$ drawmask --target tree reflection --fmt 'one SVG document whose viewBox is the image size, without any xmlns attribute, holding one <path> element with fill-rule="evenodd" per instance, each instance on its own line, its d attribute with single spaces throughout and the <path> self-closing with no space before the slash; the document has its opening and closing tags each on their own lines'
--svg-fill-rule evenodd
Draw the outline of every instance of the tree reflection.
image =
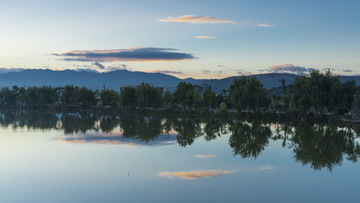
<svg viewBox="0 0 360 203">
<path fill-rule="evenodd" d="M 205 124 L 204 131 L 205 135 L 204 137 L 206 141 L 210 141 L 219 137 L 223 134 L 226 134 L 227 132 L 226 123 L 225 123 L 226 121 L 218 119 L 219 118 L 212 118 Z"/>
<path fill-rule="evenodd" d="M 64 130 L 65 134 L 71 134 L 79 132 L 85 133 L 90 130 L 95 129 L 94 125 L 97 119 L 94 115 L 87 113 L 65 113 L 67 114 L 63 114 L 61 119 L 62 123 L 62 127 Z"/>
<path fill-rule="evenodd" d="M 283 123 L 278 123 L 272 124 L 275 126 L 275 130 L 272 139 L 275 140 L 282 140 L 282 147 L 286 147 L 290 148 L 293 147 L 294 141 L 293 143 L 294 131 L 294 125 L 291 124 L 287 122 Z"/>
<path fill-rule="evenodd" d="M 269 125 L 266 125 L 259 122 L 254 121 L 253 123 L 244 122 L 239 120 L 235 120 L 229 123 L 229 130 L 231 134 L 230 136 L 229 143 L 232 148 L 235 155 L 239 155 L 245 158 L 253 157 L 256 158 L 265 148 L 269 144 L 269 139 L 272 135 L 271 130 Z"/>
<path fill-rule="evenodd" d="M 122 115 L 110 114 L 103 115 L 101 114 L 81 112 L 66 113 L 41 111 L 0 111 L 0 125 L 3 127 L 9 127 L 16 128 L 25 127 L 35 129 L 62 129 L 65 134 L 75 134 L 80 132 L 86 135 L 89 131 L 100 131 L 100 136 L 117 131 L 116 136 L 121 136 L 125 138 L 134 139 L 146 143 L 158 139 L 160 135 L 173 133 L 177 134 L 176 139 L 179 145 L 183 147 L 193 144 L 195 139 L 203 136 L 206 141 L 212 141 L 225 134 L 229 134 L 229 144 L 233 151 L 234 155 L 239 155 L 244 158 L 257 158 L 268 145 L 270 141 L 282 141 L 282 147 L 291 150 L 294 154 L 294 159 L 304 165 L 308 165 L 315 170 L 327 169 L 331 171 L 335 167 L 341 165 L 345 156 L 348 161 L 357 162 L 360 155 L 360 144 L 359 139 L 360 126 L 341 126 L 340 124 L 316 123 L 281 121 L 263 121 L 254 119 L 249 122 L 234 118 L 226 119 L 211 117 L 202 118 L 189 116 L 171 116 L 165 117 L 157 116 L 129 114 Z"/>
<path fill-rule="evenodd" d="M 133 116 L 130 116 L 124 117 L 124 116 L 120 118 L 120 126 L 123 132 L 123 136 L 129 138 L 136 138 L 142 141 L 148 142 L 155 139 L 161 134 L 162 130 L 161 119 L 156 117 Z"/>
<path fill-rule="evenodd" d="M 293 150 L 295 154 L 295 159 L 305 164 L 310 164 L 313 169 L 318 170 L 325 168 L 332 170 L 334 166 L 341 165 L 344 155 L 347 155 L 347 159 L 354 161 L 356 161 L 360 154 L 360 150 L 359 143 L 355 143 L 355 134 L 352 130 L 347 128 L 343 129 L 333 125 L 316 124 L 312 125 L 306 124 L 299 124 L 295 129 L 294 142 L 294 146 Z"/>
<path fill-rule="evenodd" d="M 174 130 L 178 132 L 177 140 L 180 146 L 184 147 L 193 143 L 195 138 L 196 138 L 203 135 L 199 119 L 195 119 L 190 117 L 183 117 L 174 120 Z"/>
<path fill-rule="evenodd" d="M 48 112 L 44 111 L 2 111 L 4 112 L 0 112 L 0 125 L 6 127 L 10 125 L 14 128 L 21 127 L 25 127 L 36 129 L 52 129 L 57 127 L 57 123 L 58 119 L 55 113 Z"/>
<path fill-rule="evenodd" d="M 103 116 L 101 117 L 100 128 L 102 131 L 106 133 L 110 133 L 115 128 L 119 125 L 119 122 L 116 116 L 114 115 L 106 115 L 108 116 Z"/>
</svg>

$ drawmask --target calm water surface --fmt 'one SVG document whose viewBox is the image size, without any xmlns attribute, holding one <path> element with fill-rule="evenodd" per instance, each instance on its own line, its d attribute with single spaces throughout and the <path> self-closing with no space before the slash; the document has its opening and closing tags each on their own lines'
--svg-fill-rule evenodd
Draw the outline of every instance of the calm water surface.
<svg viewBox="0 0 360 203">
<path fill-rule="evenodd" d="M 2 112 L 0 120 L 0 202 L 359 202 L 360 186 L 360 166 L 357 161 L 360 151 L 357 126 L 345 126 L 310 123 L 293 123 L 251 120 L 226 120 L 211 118 L 204 119 L 183 117 L 167 118 L 148 116 L 104 116 L 74 113 L 69 114 L 30 112 Z"/>
</svg>

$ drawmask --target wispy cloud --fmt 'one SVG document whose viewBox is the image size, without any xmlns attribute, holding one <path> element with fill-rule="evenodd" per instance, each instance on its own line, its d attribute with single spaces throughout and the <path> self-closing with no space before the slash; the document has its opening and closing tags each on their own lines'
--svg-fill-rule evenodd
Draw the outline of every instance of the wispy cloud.
<svg viewBox="0 0 360 203">
<path fill-rule="evenodd" d="M 209 36 L 196 36 L 193 38 L 202 39 L 213 39 L 217 37 Z"/>
<path fill-rule="evenodd" d="M 206 70 L 202 70 L 202 74 L 209 74 L 222 75 L 223 73 L 223 71 L 222 70 L 214 71 Z"/>
<path fill-rule="evenodd" d="M 207 155 L 199 154 L 194 156 L 197 158 L 207 159 L 216 157 L 216 155 Z"/>
<path fill-rule="evenodd" d="M 106 62 L 129 61 L 139 61 L 143 62 L 150 61 L 173 61 L 188 60 L 197 59 L 192 54 L 179 52 L 175 49 L 167 48 L 131 48 L 127 49 L 103 50 L 71 51 L 60 53 L 55 53 L 51 55 L 62 57 L 66 57 L 61 60 L 70 61 L 89 61 Z"/>
<path fill-rule="evenodd" d="M 254 73 L 250 72 L 240 69 L 230 69 L 234 72 L 236 73 L 234 74 L 241 75 L 246 75 L 244 76 L 248 75 L 252 75 Z"/>
<path fill-rule="evenodd" d="M 105 66 L 100 63 L 96 61 L 97 62 L 95 62 L 92 64 L 98 67 L 98 68 L 102 70 L 105 69 Z"/>
<path fill-rule="evenodd" d="M 212 170 L 207 170 L 193 171 L 189 171 L 173 172 L 167 171 L 159 173 L 158 176 L 161 176 L 166 177 L 171 179 L 175 177 L 179 177 L 180 178 L 189 180 L 193 180 L 201 178 L 208 178 L 221 175 L 227 174 L 231 174 L 237 172 L 236 170 L 228 171 L 219 171 L 214 169 Z"/>
<path fill-rule="evenodd" d="M 111 65 L 106 68 L 107 71 L 111 71 L 122 70 L 131 70 L 131 68 L 125 64 L 118 64 L 116 65 Z"/>
<path fill-rule="evenodd" d="M 267 68 L 266 71 L 277 73 L 290 73 L 300 75 L 307 73 L 307 72 L 315 69 L 309 68 L 298 66 L 291 64 L 282 64 L 280 65 L 275 65 L 271 66 L 268 70 Z"/>
<path fill-rule="evenodd" d="M 350 73 L 354 71 L 350 70 L 346 69 L 348 70 L 343 70 L 343 72 L 349 72 Z"/>
<path fill-rule="evenodd" d="M 177 71 L 165 70 L 154 70 L 156 71 L 151 71 L 151 73 L 159 73 L 173 75 L 183 75 L 185 74 L 181 71 Z"/>
<path fill-rule="evenodd" d="M 276 25 L 267 23 L 259 23 L 247 22 L 243 22 L 243 24 L 245 24 L 255 27 L 266 28 L 277 27 Z"/>
<path fill-rule="evenodd" d="M 186 16 L 172 17 L 171 16 L 164 19 L 158 19 L 158 21 L 163 22 L 179 22 L 192 23 L 201 24 L 210 23 L 214 24 L 227 23 L 235 23 L 234 21 L 228 20 L 223 19 L 219 18 L 205 16 L 189 15 L 184 15 Z"/>
<path fill-rule="evenodd" d="M 260 27 L 275 27 L 275 25 L 269 24 L 258 24 L 255 26 Z"/>
</svg>

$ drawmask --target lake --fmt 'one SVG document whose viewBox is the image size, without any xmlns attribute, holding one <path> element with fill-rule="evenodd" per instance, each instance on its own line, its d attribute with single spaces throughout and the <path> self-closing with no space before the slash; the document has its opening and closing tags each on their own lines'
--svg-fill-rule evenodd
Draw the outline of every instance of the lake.
<svg viewBox="0 0 360 203">
<path fill-rule="evenodd" d="M 359 170 L 360 142 L 359 137 L 360 127 L 356 125 L 282 121 L 268 119 L 234 118 L 207 118 L 179 116 L 167 117 L 152 115 L 97 115 L 86 113 L 70 113 L 23 111 L 0 111 L 0 193 L 1 202 L 303 202 L 358 202 L 360 193 Z"/>
</svg>

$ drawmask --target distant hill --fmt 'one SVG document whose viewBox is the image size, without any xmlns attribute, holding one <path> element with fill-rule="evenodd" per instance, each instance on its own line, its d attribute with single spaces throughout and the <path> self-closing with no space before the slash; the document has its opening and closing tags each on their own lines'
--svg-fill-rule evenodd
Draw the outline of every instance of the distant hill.
<svg viewBox="0 0 360 203">
<path fill-rule="evenodd" d="M 235 77 L 231 77 L 222 79 L 212 79 L 202 80 L 190 78 L 186 79 L 180 79 L 176 77 L 160 73 L 150 73 L 120 70 L 104 73 L 68 70 L 60 71 L 33 69 L 26 70 L 18 70 L 15 72 L 0 73 L 0 87 L 12 87 L 13 85 L 24 86 L 39 86 L 48 85 L 60 87 L 70 84 L 78 86 L 85 86 L 92 89 L 101 89 L 104 87 L 118 91 L 121 86 L 138 85 L 144 82 L 156 86 L 162 87 L 170 91 L 174 91 L 179 82 L 184 81 L 200 85 L 209 84 L 218 94 L 223 89 L 228 89 Z M 253 75 L 261 82 L 262 82 L 265 88 L 281 87 L 281 78 L 285 79 L 286 84 L 292 84 L 297 76 L 298 75 L 270 73 L 268 74 L 263 74 Z M 340 78 L 343 82 L 349 80 L 354 79 L 359 86 L 360 84 L 360 76 L 341 76 Z"/>
<path fill-rule="evenodd" d="M 275 87 L 281 86 L 281 79 L 285 79 L 287 85 L 288 84 L 292 84 L 297 76 L 298 75 L 286 74 L 268 73 L 270 74 L 262 74 L 252 75 L 254 76 L 263 84 L 265 88 L 269 89 Z M 241 76 L 236 76 L 238 77 L 231 77 L 222 79 L 214 80 L 216 79 L 198 81 L 200 82 L 197 84 L 206 84 L 210 85 L 215 92 L 221 92 L 222 89 L 228 89 L 232 82 L 234 78 L 238 78 Z"/>
<path fill-rule="evenodd" d="M 120 86 L 137 85 L 143 82 L 162 87 L 172 89 L 182 80 L 173 76 L 157 73 L 134 72 L 125 70 L 120 70 L 104 73 L 81 71 L 66 70 L 62 71 L 31 69 L 22 71 L 0 74 L 0 87 L 17 85 L 20 86 L 44 86 L 42 85 L 61 86 L 69 85 L 84 86 L 94 89 L 101 89 L 105 86 L 107 88 L 119 91 Z"/>
</svg>

